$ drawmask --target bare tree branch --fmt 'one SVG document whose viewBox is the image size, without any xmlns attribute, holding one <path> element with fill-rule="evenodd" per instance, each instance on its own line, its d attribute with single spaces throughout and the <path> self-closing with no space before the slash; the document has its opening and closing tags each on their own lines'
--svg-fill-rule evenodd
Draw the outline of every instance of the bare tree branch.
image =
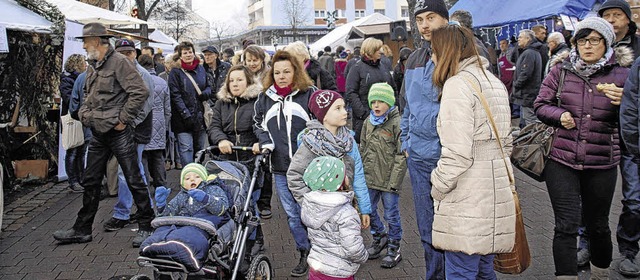
<svg viewBox="0 0 640 280">
<path fill-rule="evenodd" d="M 294 36 L 294 40 L 296 40 L 296 35 L 298 27 L 305 25 L 309 18 L 308 8 L 307 4 L 305 0 L 285 0 L 282 7 L 287 17 L 287 20 L 293 32 Z"/>
</svg>

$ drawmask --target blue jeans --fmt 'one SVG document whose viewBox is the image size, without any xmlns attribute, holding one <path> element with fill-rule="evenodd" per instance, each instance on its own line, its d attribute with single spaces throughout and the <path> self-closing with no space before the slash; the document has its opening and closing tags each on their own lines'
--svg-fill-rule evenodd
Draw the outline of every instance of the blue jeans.
<svg viewBox="0 0 640 280">
<path fill-rule="evenodd" d="M 369 194 L 371 202 L 371 212 L 370 216 L 371 232 L 373 234 L 385 232 L 385 227 L 380 218 L 377 211 L 377 205 L 381 198 L 384 209 L 384 218 L 389 227 L 388 234 L 388 238 L 392 240 L 402 240 L 402 230 L 400 214 L 398 205 L 399 203 L 399 194 L 397 193 L 381 191 L 379 190 L 369 189 Z"/>
<path fill-rule="evenodd" d="M 178 148 L 181 162 L 183 167 L 190 163 L 194 162 L 194 156 L 195 152 L 199 151 L 205 148 L 206 142 L 206 134 L 204 130 L 199 131 L 177 133 Z"/>
<path fill-rule="evenodd" d="M 300 206 L 293 197 L 288 187 L 286 175 L 278 174 L 274 174 L 274 181 L 277 193 L 283 208 L 287 216 L 289 227 L 292 234 L 298 250 L 310 250 L 310 245 L 306 228 L 301 221 L 301 210 Z"/>
<path fill-rule="evenodd" d="M 421 241 L 425 251 L 424 253 L 426 265 L 426 275 L 425 279 L 445 279 L 444 268 L 444 256 L 443 251 L 435 249 L 432 244 L 432 228 L 434 216 L 434 210 L 433 199 L 430 194 L 431 190 L 431 185 L 430 181 L 431 173 L 435 167 L 435 163 L 430 163 L 413 159 L 410 155 L 407 159 L 407 165 L 411 180 L 418 228 L 421 237 Z"/>
<path fill-rule="evenodd" d="M 483 279 L 498 279 L 493 268 L 493 260 L 495 255 L 492 254 L 488 255 L 470 255 L 460 252 L 456 252 L 444 251 L 445 259 L 446 275 L 447 279 L 452 279 L 461 280 L 466 279 L 470 280 Z"/>
<path fill-rule="evenodd" d="M 640 232 L 640 182 L 638 164 L 639 159 L 633 156 L 627 152 L 623 152 L 620 164 L 621 174 L 622 174 L 623 208 L 620 216 L 616 235 L 620 254 L 630 259 L 634 259 L 639 250 Z"/>
<path fill-rule="evenodd" d="M 120 163 L 118 166 L 118 202 L 114 206 L 114 210 L 113 217 L 117 219 L 124 220 L 129 220 L 131 212 L 131 208 L 133 203 L 133 197 L 128 187 Z M 137 158 L 138 164 L 142 178 L 145 184 L 148 185 L 144 169 L 142 162 L 142 154 L 144 150 L 145 144 L 137 144 L 136 147 Z"/>
</svg>

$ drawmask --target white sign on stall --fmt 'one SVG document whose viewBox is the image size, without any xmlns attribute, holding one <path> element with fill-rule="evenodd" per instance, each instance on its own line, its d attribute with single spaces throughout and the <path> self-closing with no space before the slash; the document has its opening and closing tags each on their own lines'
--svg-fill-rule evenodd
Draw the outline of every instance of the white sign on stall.
<svg viewBox="0 0 640 280">
<path fill-rule="evenodd" d="M 6 26 L 2 25 L 0 25 L 0 53 L 8 53 L 9 51 L 8 39 L 6 30 Z"/>
</svg>

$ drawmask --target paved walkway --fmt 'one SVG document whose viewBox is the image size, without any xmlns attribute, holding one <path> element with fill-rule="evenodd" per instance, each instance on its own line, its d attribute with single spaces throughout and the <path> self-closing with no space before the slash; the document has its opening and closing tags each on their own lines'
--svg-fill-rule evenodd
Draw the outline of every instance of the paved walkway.
<svg viewBox="0 0 640 280">
<path fill-rule="evenodd" d="M 5 207 L 4 222 L 0 236 L 0 279 L 123 279 L 116 276 L 144 273 L 151 276 L 151 269 L 140 269 L 135 262 L 139 252 L 130 245 L 136 233 L 134 224 L 116 232 L 103 232 L 102 223 L 109 219 L 116 198 L 109 198 L 101 202 L 94 226 L 93 241 L 85 244 L 57 245 L 51 235 L 54 230 L 71 227 L 82 202 L 82 195 L 66 191 L 64 184 L 55 185 L 49 184 L 38 188 Z M 520 276 L 499 275 L 498 279 L 553 279 L 553 262 L 551 244 L 553 233 L 553 220 L 551 207 L 545 185 L 534 181 L 518 172 L 516 178 L 527 229 L 527 234 L 533 259 L 531 267 Z M 401 247 L 404 260 L 394 269 L 379 268 L 380 260 L 372 260 L 360 267 L 357 279 L 424 279 L 425 267 L 415 219 L 409 177 L 404 180 L 404 190 L 401 196 L 401 211 L 404 234 Z M 267 252 L 275 269 L 275 279 L 302 279 L 289 277 L 289 272 L 298 262 L 294 243 L 287 226 L 286 216 L 274 197 L 273 204 L 274 217 L 264 221 Z M 621 209 L 620 178 L 610 217 L 610 225 L 614 232 Z M 178 171 L 173 170 L 168 175 L 171 187 L 177 190 Z M 619 253 L 614 249 L 614 268 L 619 260 Z M 588 271 L 580 273 L 580 279 L 588 279 Z M 612 279 L 630 279 L 619 276 L 612 271 Z M 367 245 L 371 240 L 370 235 L 364 232 Z M 614 248 L 618 248 L 613 235 Z"/>
</svg>

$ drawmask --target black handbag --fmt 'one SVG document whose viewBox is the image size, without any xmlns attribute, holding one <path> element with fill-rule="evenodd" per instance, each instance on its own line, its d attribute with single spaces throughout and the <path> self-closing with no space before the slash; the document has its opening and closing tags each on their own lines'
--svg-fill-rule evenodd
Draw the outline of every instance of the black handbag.
<svg viewBox="0 0 640 280">
<path fill-rule="evenodd" d="M 542 174 L 544 170 L 548 157 L 553 145 L 554 135 L 558 129 L 542 123 L 535 122 L 524 127 L 513 141 L 513 146 L 510 158 L 513 165 L 527 175 L 532 178 L 538 181 L 544 181 Z M 556 95 L 558 107 L 560 107 L 561 103 L 560 97 L 564 82 L 566 70 L 561 71 L 560 81 Z"/>
</svg>

